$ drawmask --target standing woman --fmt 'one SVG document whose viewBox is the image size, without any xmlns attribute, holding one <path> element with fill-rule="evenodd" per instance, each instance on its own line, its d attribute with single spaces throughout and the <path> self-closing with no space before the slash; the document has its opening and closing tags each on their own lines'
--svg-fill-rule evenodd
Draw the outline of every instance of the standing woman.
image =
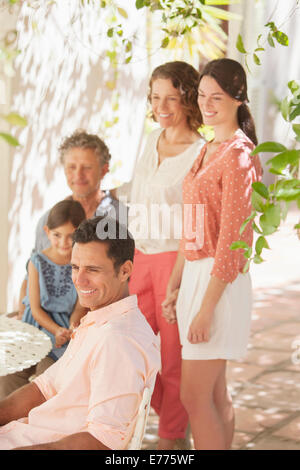
<svg viewBox="0 0 300 470">
<path fill-rule="evenodd" d="M 176 307 L 178 325 L 182 347 L 182 372 L 181 399 L 188 413 L 196 449 L 228 449 L 231 445 L 234 429 L 234 414 L 231 399 L 226 386 L 226 360 L 240 359 L 246 352 L 250 328 L 251 302 L 251 282 L 249 273 L 242 274 L 246 260 L 242 250 L 230 251 L 231 243 L 240 239 L 239 230 L 243 222 L 251 213 L 251 184 L 259 179 L 262 173 L 258 157 L 252 157 L 251 152 L 257 143 L 254 124 L 248 106 L 246 73 L 238 62 L 226 58 L 209 62 L 201 74 L 198 89 L 198 102 L 204 124 L 213 126 L 215 135 L 213 140 L 205 145 L 183 182 L 183 204 L 194 206 L 191 220 L 193 231 L 199 226 L 202 232 L 198 243 L 184 231 L 179 255 L 168 285 L 167 298 L 164 304 L 164 315 L 170 320 L 174 319 L 169 310 L 180 286 Z M 252 229 L 249 224 L 242 237 L 250 246 L 253 238 Z M 200 225 L 195 215 L 197 204 L 204 211 Z"/>
<path fill-rule="evenodd" d="M 149 100 L 151 104 L 153 119 L 159 123 L 160 127 L 152 132 L 147 140 L 144 151 L 136 166 L 133 181 L 117 189 L 117 197 L 127 195 L 129 202 L 129 229 L 135 238 L 136 248 L 133 273 L 129 285 L 131 294 L 137 294 L 139 306 L 155 333 L 160 332 L 162 368 L 156 382 L 151 404 L 159 416 L 159 438 L 158 449 L 173 449 L 176 439 L 184 439 L 188 421 L 187 414 L 180 400 L 181 351 L 177 323 L 168 323 L 162 316 L 161 304 L 166 295 L 166 287 L 176 259 L 181 235 L 182 203 L 182 180 L 192 166 L 196 156 L 204 142 L 197 131 L 203 121 L 197 103 L 197 86 L 200 74 L 190 65 L 179 60 L 159 66 L 153 71 L 150 81 Z M 142 208 L 140 221 L 144 230 L 137 230 L 136 210 Z"/>
</svg>

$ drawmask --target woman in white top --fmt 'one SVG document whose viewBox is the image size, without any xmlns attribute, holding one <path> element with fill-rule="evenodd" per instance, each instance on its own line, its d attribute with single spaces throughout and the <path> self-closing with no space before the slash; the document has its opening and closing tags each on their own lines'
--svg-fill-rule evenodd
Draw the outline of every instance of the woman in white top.
<svg viewBox="0 0 300 470">
<path fill-rule="evenodd" d="M 200 74 L 190 65 L 179 60 L 159 66 L 153 71 L 150 82 L 149 100 L 151 104 L 153 118 L 161 127 L 152 132 L 148 138 L 144 151 L 136 166 L 132 182 L 117 189 L 117 197 L 127 196 L 129 204 L 129 229 L 136 241 L 136 250 L 134 262 L 134 269 L 130 282 L 130 294 L 137 294 L 139 306 L 156 334 L 160 331 L 162 364 L 161 372 L 158 376 L 151 404 L 160 417 L 158 449 L 173 449 L 176 439 L 184 438 L 188 421 L 187 413 L 180 401 L 180 386 L 181 352 L 177 323 L 168 324 L 162 316 L 161 304 L 165 297 L 167 284 L 175 262 L 181 234 L 182 218 L 182 180 L 190 169 L 204 142 L 200 137 L 198 129 L 202 122 L 197 102 L 197 85 Z"/>
</svg>

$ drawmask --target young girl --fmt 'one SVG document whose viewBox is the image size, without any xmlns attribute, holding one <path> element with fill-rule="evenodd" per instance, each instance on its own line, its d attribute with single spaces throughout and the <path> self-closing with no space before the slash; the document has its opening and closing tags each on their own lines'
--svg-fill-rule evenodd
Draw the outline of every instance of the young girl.
<svg viewBox="0 0 300 470">
<path fill-rule="evenodd" d="M 71 277 L 71 268 L 70 263 L 72 247 L 72 235 L 74 231 L 85 218 L 85 213 L 80 203 L 72 200 L 63 200 L 55 205 L 50 211 L 46 225 L 44 229 L 50 242 L 50 247 L 40 252 L 33 253 L 28 266 L 28 294 L 24 300 L 25 308 L 22 321 L 33 325 L 44 331 L 51 339 L 53 347 L 48 356 L 55 361 L 64 353 L 73 328 L 78 325 L 81 317 L 86 313 L 86 309 L 80 306 Z"/>
<path fill-rule="evenodd" d="M 194 211 L 190 220 L 194 233 L 197 226 L 203 233 L 194 239 L 184 233 L 179 255 L 168 285 L 167 298 L 164 304 L 164 314 L 170 321 L 174 321 L 174 300 L 180 287 L 176 306 L 177 318 L 182 348 L 181 399 L 188 413 L 196 449 L 228 449 L 231 445 L 234 427 L 234 414 L 231 400 L 226 383 L 226 360 L 241 358 L 246 352 L 250 328 L 251 302 L 251 283 L 249 273 L 242 274 L 246 261 L 242 250 L 234 251 L 230 250 L 231 243 L 240 239 L 239 230 L 243 222 L 251 214 L 251 201 L 252 183 L 260 178 L 262 172 L 258 157 L 252 157 L 251 152 L 257 143 L 253 121 L 248 106 L 246 75 L 240 63 L 230 59 L 218 59 L 207 64 L 200 77 L 198 92 L 198 104 L 205 124 L 213 126 L 215 138 L 204 146 L 183 183 L 183 203 L 193 206 Z M 250 223 L 243 234 L 243 239 L 251 246 L 253 234 Z M 197 218 L 197 205 L 203 209 L 203 217 L 200 224 Z"/>
<path fill-rule="evenodd" d="M 82 316 L 86 314 L 86 309 L 80 306 L 75 288 L 72 281 L 70 264 L 72 247 L 72 233 L 86 217 L 83 208 L 79 202 L 71 200 L 63 200 L 54 206 L 50 211 L 46 225 L 44 229 L 51 243 L 50 247 L 41 252 L 33 252 L 28 267 L 28 283 L 27 294 L 24 300 L 25 308 L 22 320 L 44 331 L 51 339 L 53 347 L 49 354 L 36 365 L 15 373 L 0 378 L 0 400 L 12 392 L 27 383 L 33 374 L 39 375 L 62 356 L 72 333 L 72 329 L 77 326 Z"/>
</svg>

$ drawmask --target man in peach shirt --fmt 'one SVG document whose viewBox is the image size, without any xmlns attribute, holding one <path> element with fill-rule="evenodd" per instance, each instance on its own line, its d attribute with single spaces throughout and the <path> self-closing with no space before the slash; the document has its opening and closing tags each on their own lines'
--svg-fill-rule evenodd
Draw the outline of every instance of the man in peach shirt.
<svg viewBox="0 0 300 470">
<path fill-rule="evenodd" d="M 0 449 L 68 450 L 83 449 L 125 449 L 130 441 L 144 387 L 152 384 L 160 365 L 160 355 L 158 341 L 144 317 L 138 309 L 136 296 L 129 296 L 128 280 L 132 270 L 134 250 L 134 242 L 127 230 L 114 220 L 103 217 L 97 217 L 83 222 L 75 232 L 72 256 L 72 276 L 81 304 L 90 310 L 75 331 L 66 352 L 60 359 L 32 382 L 19 389 L 0 402 Z"/>
</svg>

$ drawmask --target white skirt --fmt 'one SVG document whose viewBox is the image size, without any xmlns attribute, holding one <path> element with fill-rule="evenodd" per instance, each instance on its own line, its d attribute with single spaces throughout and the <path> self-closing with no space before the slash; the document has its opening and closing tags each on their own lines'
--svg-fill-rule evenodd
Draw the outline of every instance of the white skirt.
<svg viewBox="0 0 300 470">
<path fill-rule="evenodd" d="M 192 261 L 185 260 L 182 280 L 176 306 L 178 326 L 182 348 L 182 358 L 188 360 L 225 359 L 240 359 L 246 354 L 250 331 L 252 303 L 252 292 L 251 281 L 249 273 L 245 274 L 239 274 L 235 280 L 227 285 L 216 307 L 213 317 L 210 333 L 210 337 L 209 341 L 195 344 L 191 344 L 187 338 L 190 325 L 193 319 L 199 311 L 210 277 L 214 261 L 214 258 L 205 258 L 200 260 Z"/>
</svg>

